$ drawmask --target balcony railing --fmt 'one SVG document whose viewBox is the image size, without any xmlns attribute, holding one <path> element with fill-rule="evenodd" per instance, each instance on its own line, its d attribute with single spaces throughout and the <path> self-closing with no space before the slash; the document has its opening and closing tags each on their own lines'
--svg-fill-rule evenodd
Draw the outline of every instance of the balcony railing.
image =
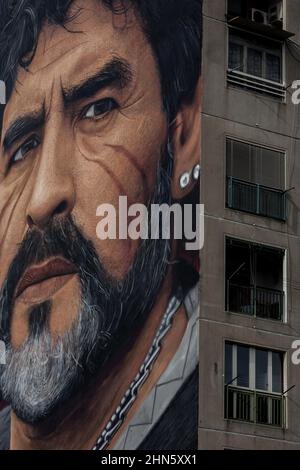
<svg viewBox="0 0 300 470">
<path fill-rule="evenodd" d="M 247 212 L 266 217 L 268 217 L 283 221 L 286 221 L 286 192 L 253 183 L 246 182 L 232 177 L 227 177 L 227 207 L 233 209 Z"/>
<path fill-rule="evenodd" d="M 286 97 L 286 91 L 285 86 L 281 83 L 276 82 L 242 72 L 238 70 L 227 70 L 227 80 L 228 84 L 235 86 L 244 88 L 260 93 L 266 94 L 278 99 L 284 101 Z"/>
<path fill-rule="evenodd" d="M 238 313 L 242 313 L 262 318 L 270 319 L 279 321 L 283 321 L 284 292 L 266 288 L 240 285 L 227 281 L 227 311 Z"/>
<path fill-rule="evenodd" d="M 285 428 L 285 396 L 273 394 L 268 393 L 242 389 L 234 386 L 225 386 L 225 418 L 253 423 L 262 424 Z"/>
</svg>

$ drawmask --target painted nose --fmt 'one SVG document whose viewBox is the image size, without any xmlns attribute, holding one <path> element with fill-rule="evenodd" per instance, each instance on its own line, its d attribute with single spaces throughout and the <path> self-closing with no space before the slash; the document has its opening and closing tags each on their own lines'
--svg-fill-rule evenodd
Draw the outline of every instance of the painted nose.
<svg viewBox="0 0 300 470">
<path fill-rule="evenodd" d="M 68 164 L 67 156 L 53 152 L 51 156 L 50 147 L 47 147 L 47 154 L 44 150 L 40 158 L 39 164 L 34 176 L 35 180 L 33 191 L 28 205 L 27 214 L 27 223 L 30 227 L 35 226 L 39 228 L 43 228 L 50 223 L 53 218 L 58 216 L 62 217 L 70 214 L 74 208 L 75 196 L 71 164 Z"/>
</svg>

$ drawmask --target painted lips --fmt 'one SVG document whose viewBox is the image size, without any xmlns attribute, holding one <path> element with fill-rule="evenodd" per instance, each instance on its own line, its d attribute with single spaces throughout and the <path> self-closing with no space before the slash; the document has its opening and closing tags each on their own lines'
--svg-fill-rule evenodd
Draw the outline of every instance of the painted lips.
<svg viewBox="0 0 300 470">
<path fill-rule="evenodd" d="M 51 297 L 56 292 L 65 285 L 71 277 L 78 272 L 74 264 L 62 258 L 57 257 L 49 260 L 41 265 L 32 266 L 26 270 L 17 286 L 16 291 L 15 298 L 30 303 Z"/>
</svg>

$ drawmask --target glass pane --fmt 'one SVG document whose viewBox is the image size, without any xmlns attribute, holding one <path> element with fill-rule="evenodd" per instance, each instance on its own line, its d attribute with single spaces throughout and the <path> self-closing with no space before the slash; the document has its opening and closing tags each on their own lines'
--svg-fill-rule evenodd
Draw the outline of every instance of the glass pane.
<svg viewBox="0 0 300 470">
<path fill-rule="evenodd" d="M 281 74 L 280 57 L 272 54 L 267 53 L 266 56 L 266 79 L 271 80 L 276 82 L 280 82 L 281 80 Z"/>
<path fill-rule="evenodd" d="M 237 346 L 237 376 L 238 374 L 237 385 L 240 386 L 245 387 L 249 387 L 249 347 L 241 346 Z"/>
<path fill-rule="evenodd" d="M 273 150 L 262 148 L 259 156 L 259 160 L 257 166 L 257 183 L 271 188 L 285 190 L 285 175 L 284 154 Z"/>
<path fill-rule="evenodd" d="M 251 146 L 246 143 L 235 141 L 233 141 L 232 146 L 232 150 L 233 154 L 232 159 L 232 172 L 230 176 L 245 181 L 251 181 L 251 157 L 250 152 Z"/>
<path fill-rule="evenodd" d="M 225 346 L 225 384 L 229 384 L 232 380 L 235 377 L 232 377 L 232 344 L 228 343 L 226 343 Z"/>
<path fill-rule="evenodd" d="M 260 77 L 262 76 L 262 52 L 251 48 L 248 48 L 247 53 L 247 72 L 248 74 Z"/>
<path fill-rule="evenodd" d="M 264 350 L 257 349 L 256 352 L 256 389 L 267 391 L 268 389 L 268 351 Z"/>
<path fill-rule="evenodd" d="M 282 393 L 283 391 L 282 369 L 282 356 L 281 354 L 277 352 L 273 352 L 272 355 L 272 391 L 276 393 Z"/>
<path fill-rule="evenodd" d="M 229 45 L 229 69 L 234 70 L 243 71 L 243 46 L 232 42 L 230 42 Z"/>
</svg>

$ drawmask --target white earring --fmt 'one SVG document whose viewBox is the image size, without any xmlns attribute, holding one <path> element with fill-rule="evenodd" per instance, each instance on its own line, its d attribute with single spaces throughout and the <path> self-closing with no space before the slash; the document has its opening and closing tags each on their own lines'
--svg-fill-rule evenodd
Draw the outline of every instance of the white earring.
<svg viewBox="0 0 300 470">
<path fill-rule="evenodd" d="M 190 181 L 190 174 L 189 172 L 185 172 L 185 174 L 184 172 L 180 178 L 180 185 L 181 189 L 184 189 L 189 185 Z"/>
<path fill-rule="evenodd" d="M 200 177 L 201 171 L 201 169 L 200 164 L 198 164 L 194 166 L 193 171 L 193 179 L 196 181 L 198 181 Z"/>
</svg>

